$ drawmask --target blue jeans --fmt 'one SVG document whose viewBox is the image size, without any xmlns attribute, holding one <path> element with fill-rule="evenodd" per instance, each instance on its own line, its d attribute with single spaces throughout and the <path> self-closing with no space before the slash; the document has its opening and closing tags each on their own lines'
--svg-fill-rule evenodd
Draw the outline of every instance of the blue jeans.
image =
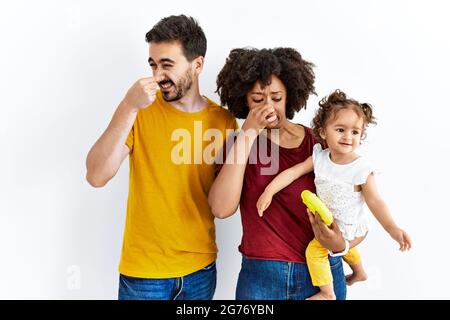
<svg viewBox="0 0 450 320">
<path fill-rule="evenodd" d="M 204 268 L 183 277 L 158 279 L 136 278 L 120 274 L 119 287 L 119 300 L 212 300 L 216 286 L 216 276 L 217 274 L 215 261 Z"/>
<path fill-rule="evenodd" d="M 312 285 L 311 279 L 306 264 L 269 260 L 263 260 L 251 259 L 243 256 L 241 268 L 239 275 L 236 291 L 236 300 L 303 300 L 313 295 L 319 291 L 319 288 Z M 335 295 L 338 300 L 345 300 L 346 296 L 346 284 L 342 261 L 341 257 L 329 257 L 334 284 Z"/>
</svg>

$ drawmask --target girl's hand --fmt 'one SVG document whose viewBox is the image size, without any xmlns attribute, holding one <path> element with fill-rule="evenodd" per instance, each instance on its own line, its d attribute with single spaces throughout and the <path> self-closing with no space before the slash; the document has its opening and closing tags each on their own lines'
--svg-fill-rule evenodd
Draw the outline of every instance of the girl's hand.
<svg viewBox="0 0 450 320">
<path fill-rule="evenodd" d="M 249 112 L 247 117 L 242 127 L 243 130 L 253 129 L 254 130 L 259 130 L 263 129 L 267 126 L 272 122 L 277 120 L 276 113 L 275 115 L 275 110 L 272 105 L 266 104 L 256 107 L 252 108 Z"/>
<path fill-rule="evenodd" d="M 263 212 L 267 209 L 270 204 L 272 200 L 273 195 L 266 191 L 265 190 L 259 198 L 256 204 L 259 216 L 261 217 L 263 216 Z"/>
<path fill-rule="evenodd" d="M 393 239 L 397 241 L 400 245 L 400 251 L 410 250 L 411 248 L 412 242 L 410 236 L 403 230 L 399 228 L 394 228 L 393 230 L 389 232 L 389 233 Z"/>
</svg>

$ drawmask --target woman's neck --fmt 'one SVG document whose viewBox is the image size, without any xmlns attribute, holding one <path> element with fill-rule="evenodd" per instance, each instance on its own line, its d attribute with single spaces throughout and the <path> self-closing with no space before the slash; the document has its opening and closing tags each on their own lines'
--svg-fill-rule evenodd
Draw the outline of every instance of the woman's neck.
<svg viewBox="0 0 450 320">
<path fill-rule="evenodd" d="M 268 130 L 269 137 L 272 141 L 285 148 L 295 148 L 299 146 L 303 140 L 304 136 L 305 136 L 305 132 L 304 128 L 300 125 L 295 124 L 289 121 L 285 120 L 278 129 L 272 129 Z M 278 138 L 274 136 L 272 130 L 278 130 Z"/>
</svg>

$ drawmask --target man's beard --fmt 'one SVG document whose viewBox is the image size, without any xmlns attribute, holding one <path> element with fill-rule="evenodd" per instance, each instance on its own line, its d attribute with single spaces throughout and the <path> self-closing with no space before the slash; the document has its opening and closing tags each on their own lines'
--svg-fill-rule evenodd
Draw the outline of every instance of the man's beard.
<svg viewBox="0 0 450 320">
<path fill-rule="evenodd" d="M 191 70 L 187 70 L 183 77 L 176 83 L 174 83 L 173 90 L 172 92 L 167 92 L 161 91 L 163 96 L 164 100 L 168 102 L 176 101 L 180 99 L 186 95 L 186 94 L 190 89 L 193 83 L 192 76 L 189 71 Z"/>
</svg>

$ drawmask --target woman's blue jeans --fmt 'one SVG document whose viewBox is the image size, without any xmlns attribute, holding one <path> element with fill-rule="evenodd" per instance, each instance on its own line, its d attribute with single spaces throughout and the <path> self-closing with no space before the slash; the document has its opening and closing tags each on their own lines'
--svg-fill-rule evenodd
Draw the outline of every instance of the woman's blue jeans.
<svg viewBox="0 0 450 320">
<path fill-rule="evenodd" d="M 251 259 L 243 256 L 236 291 L 236 300 L 303 300 L 310 297 L 319 291 L 319 288 L 312 285 L 311 279 L 306 264 L 291 262 L 287 262 L 272 260 L 265 260 Z M 334 289 L 337 300 L 346 300 L 346 284 L 342 260 L 340 257 L 329 257 L 334 285 Z"/>
</svg>

